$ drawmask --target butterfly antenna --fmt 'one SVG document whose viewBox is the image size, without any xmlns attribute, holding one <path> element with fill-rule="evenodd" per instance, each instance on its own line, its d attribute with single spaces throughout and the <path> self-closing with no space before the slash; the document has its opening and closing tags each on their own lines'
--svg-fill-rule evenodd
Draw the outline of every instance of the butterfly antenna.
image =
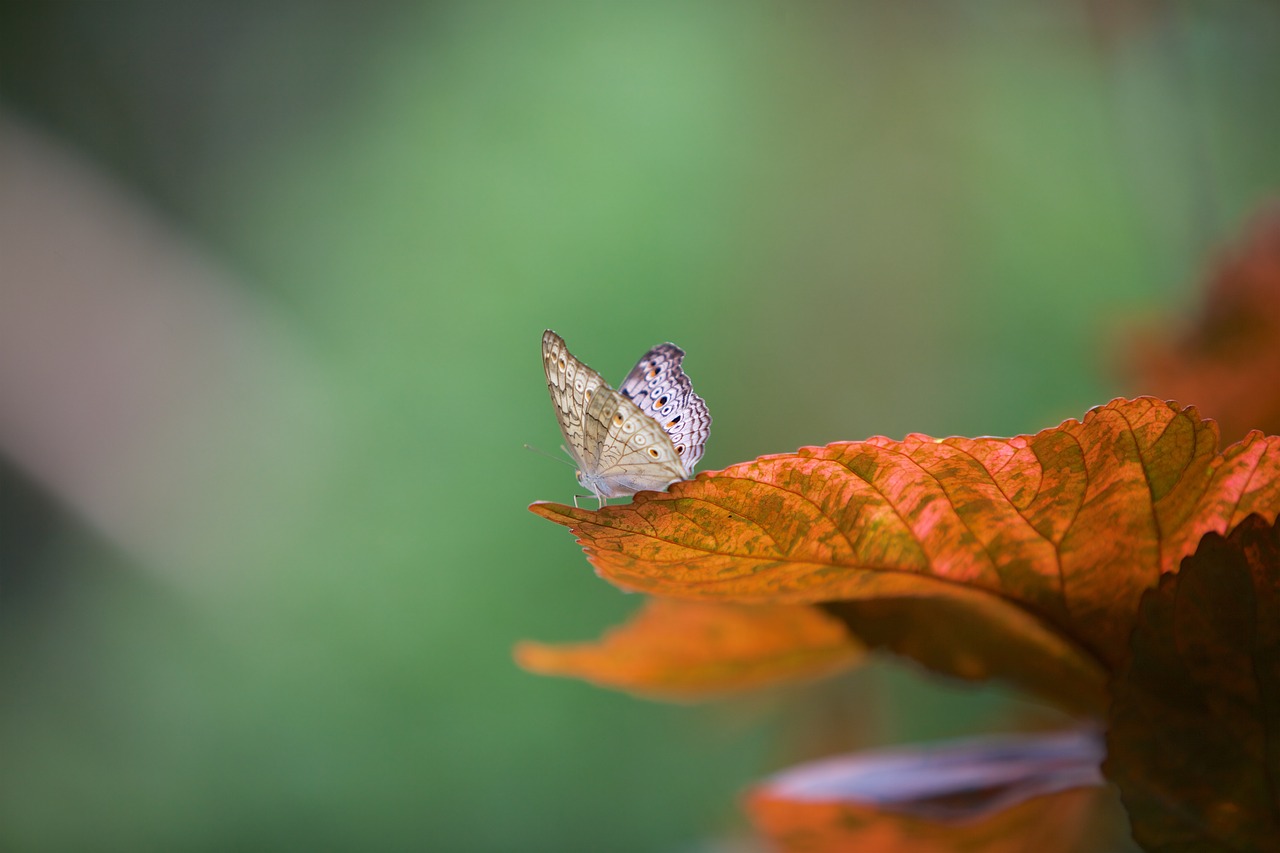
<svg viewBox="0 0 1280 853">
<path fill-rule="evenodd" d="M 554 461 L 569 465 L 576 469 L 576 466 L 570 461 L 553 455 L 531 445 L 527 443 L 523 445 L 525 449 L 529 450 Z"/>
</svg>

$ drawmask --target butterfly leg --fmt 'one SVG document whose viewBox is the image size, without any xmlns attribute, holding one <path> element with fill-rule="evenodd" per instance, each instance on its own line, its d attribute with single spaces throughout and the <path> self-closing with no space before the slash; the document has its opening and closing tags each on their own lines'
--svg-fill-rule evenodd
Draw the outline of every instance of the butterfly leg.
<svg viewBox="0 0 1280 853">
<path fill-rule="evenodd" d="M 601 492 L 593 492 L 593 494 L 584 496 L 574 495 L 573 498 L 575 508 L 581 508 L 578 503 L 579 498 L 595 497 L 598 502 L 597 510 L 607 505 L 607 499 Z"/>
</svg>

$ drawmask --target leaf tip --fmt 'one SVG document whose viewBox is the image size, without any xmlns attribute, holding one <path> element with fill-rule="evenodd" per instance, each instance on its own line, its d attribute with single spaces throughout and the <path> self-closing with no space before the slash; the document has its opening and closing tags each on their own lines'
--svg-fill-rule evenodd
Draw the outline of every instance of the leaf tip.
<svg viewBox="0 0 1280 853">
<path fill-rule="evenodd" d="M 516 643 L 512 650 L 512 657 L 517 666 L 529 672 L 537 674 L 548 674 L 552 656 L 548 647 L 543 644 L 527 640 L 523 640 Z"/>
<path fill-rule="evenodd" d="M 575 509 L 563 504 L 547 501 L 536 501 L 527 506 L 530 512 L 554 522 L 568 527 L 575 521 L 582 517 L 578 514 L 589 511 Z"/>
</svg>

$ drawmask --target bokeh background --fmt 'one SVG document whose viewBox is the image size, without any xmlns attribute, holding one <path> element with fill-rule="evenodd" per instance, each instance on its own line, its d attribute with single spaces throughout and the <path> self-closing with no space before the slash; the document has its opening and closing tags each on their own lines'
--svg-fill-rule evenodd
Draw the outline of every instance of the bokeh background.
<svg viewBox="0 0 1280 853">
<path fill-rule="evenodd" d="M 524 511 L 536 499 L 567 500 L 578 489 L 568 468 L 523 449 L 526 441 L 554 454 L 559 443 L 538 360 L 541 330 L 554 327 L 582 359 L 616 381 L 652 343 L 675 340 L 716 421 L 703 467 L 869 434 L 1012 434 L 1047 427 L 1134 388 L 1113 369 L 1131 327 L 1186 311 L 1210 255 L 1280 183 L 1280 7 L 1258 0 L 1213 4 L 1047 0 L 897 3 L 182 3 L 124 1 L 0 3 L 0 847 L 9 850 L 208 849 L 709 851 L 749 848 L 735 798 L 751 780 L 792 761 L 835 749 L 988 730 L 1040 712 L 997 686 L 975 691 L 884 661 L 832 682 L 695 707 L 662 705 L 517 670 L 509 653 L 517 639 L 583 640 L 624 619 L 637 602 L 595 578 L 569 535 Z"/>
</svg>

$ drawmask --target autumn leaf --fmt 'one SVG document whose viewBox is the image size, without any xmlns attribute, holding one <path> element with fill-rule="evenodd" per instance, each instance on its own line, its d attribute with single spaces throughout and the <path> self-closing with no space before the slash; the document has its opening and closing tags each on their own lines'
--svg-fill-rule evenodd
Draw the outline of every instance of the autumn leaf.
<svg viewBox="0 0 1280 853">
<path fill-rule="evenodd" d="M 1172 403 L 1143 398 L 1117 401 L 1030 437 L 936 439 L 914 434 L 899 442 L 879 437 L 764 457 L 672 485 L 666 493 L 639 493 L 631 504 L 589 510 L 548 503 L 533 504 L 531 511 L 573 529 L 600 575 L 621 587 L 669 598 L 755 604 L 887 601 L 940 602 L 974 627 L 984 625 L 1026 654 L 1013 671 L 985 670 L 1037 690 L 1029 676 L 1042 662 L 1075 674 L 1062 691 L 1099 696 L 1102 673 L 1123 663 L 1139 598 L 1211 531 L 1224 531 L 1254 511 L 1274 520 L 1280 492 L 1280 439 L 1254 435 L 1220 453 L 1215 425 Z M 934 646 L 945 643 L 949 626 L 909 617 L 918 630 L 934 633 Z M 841 615 L 858 632 L 856 612 Z M 942 670 L 973 678 L 972 671 Z"/>
<path fill-rule="evenodd" d="M 1274 201 L 1256 214 L 1237 244 L 1225 248 L 1206 280 L 1202 304 L 1184 328 L 1139 330 L 1128 335 L 1127 372 L 1143 391 L 1163 394 L 1198 406 L 1202 412 L 1218 421 L 1223 435 L 1233 441 L 1252 429 L 1280 435 L 1280 202 Z"/>
<path fill-rule="evenodd" d="M 649 599 L 627 625 L 611 630 L 599 642 L 568 645 L 548 645 L 526 642 L 516 647 L 516 658 L 522 667 L 541 674 L 571 676 L 638 694 L 667 699 L 695 699 L 747 689 L 784 680 L 822 676 L 850 666 L 860 659 L 864 650 L 839 621 L 816 608 L 802 605 L 773 605 L 755 606 Z"/>
<path fill-rule="evenodd" d="M 1280 833 L 1280 530 L 1254 515 L 1237 526 L 1227 538 L 1210 533 L 1182 568 L 1144 596 L 1132 642 L 1132 657 L 1115 677 L 1105 773 L 1119 785 L 1138 842 L 1151 851 L 1276 849 Z"/>
<path fill-rule="evenodd" d="M 964 851 L 1062 853 L 1076 849 L 1103 779 L 1097 768 L 1102 756 L 1101 738 L 1094 730 L 976 738 L 939 745 L 885 749 L 820 760 L 788 770 L 760 784 L 747 798 L 748 811 L 760 832 L 784 853 L 821 853 L 856 850 L 884 853 L 960 853 Z"/>
</svg>

